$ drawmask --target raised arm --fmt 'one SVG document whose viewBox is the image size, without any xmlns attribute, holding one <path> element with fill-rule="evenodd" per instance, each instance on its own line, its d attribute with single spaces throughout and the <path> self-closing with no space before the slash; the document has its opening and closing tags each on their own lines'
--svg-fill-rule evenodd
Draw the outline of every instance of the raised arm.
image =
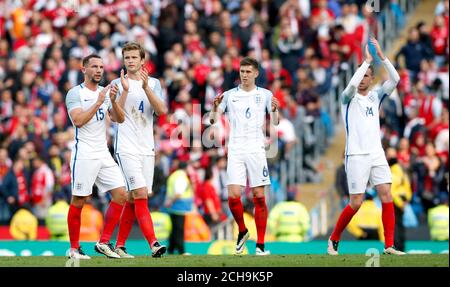
<svg viewBox="0 0 450 287">
<path fill-rule="evenodd" d="M 272 95 L 271 96 L 267 104 L 266 108 L 270 115 L 270 119 L 272 124 L 276 126 L 279 124 L 279 113 L 278 109 L 279 103 L 277 99 Z"/>
<path fill-rule="evenodd" d="M 212 109 L 210 113 L 210 122 L 212 125 L 216 123 L 218 119 L 219 113 L 223 112 L 225 108 L 223 107 L 226 106 L 226 103 L 222 104 L 223 98 L 224 98 L 224 94 L 222 93 L 223 94 L 219 94 L 214 100 Z M 221 107 L 219 110 L 219 106 Z"/>
<path fill-rule="evenodd" d="M 384 82 L 381 89 L 377 91 L 378 93 L 379 99 L 380 99 L 385 95 L 390 95 L 396 87 L 399 81 L 400 81 L 400 77 L 398 73 L 395 69 L 391 62 L 389 60 L 384 54 L 378 42 L 375 38 L 371 37 L 369 41 L 375 46 L 377 54 L 380 58 L 382 61 L 383 65 L 387 72 L 388 72 L 389 78 L 386 82 Z"/>
<path fill-rule="evenodd" d="M 111 120 L 118 123 L 123 123 L 125 120 L 125 113 L 122 107 L 116 101 L 116 99 L 119 89 L 117 85 L 118 84 L 114 84 L 110 92 L 110 97 L 111 105 L 109 109 Z"/>
<path fill-rule="evenodd" d="M 105 100 L 106 94 L 110 87 L 109 85 L 100 92 L 96 102 L 87 110 L 83 110 L 81 105 L 81 101 L 78 93 L 69 91 L 66 99 L 66 103 L 68 111 L 74 125 L 78 128 L 80 128 L 88 122 L 90 121 L 93 116 L 94 116 Z"/>
<path fill-rule="evenodd" d="M 365 60 L 357 70 L 351 79 L 347 87 L 343 91 L 341 96 L 341 100 L 342 104 L 346 104 L 350 102 L 350 101 L 356 94 L 358 87 L 360 83 L 363 79 L 373 59 L 373 58 L 370 53 L 367 45 L 366 44 L 365 52 L 366 58 Z"/>
<path fill-rule="evenodd" d="M 144 68 L 141 72 L 141 79 L 143 82 L 143 88 L 149 101 L 152 106 L 154 111 L 157 116 L 167 113 L 167 108 L 164 102 L 164 101 L 156 94 L 161 92 L 161 87 L 159 81 L 158 81 L 154 92 L 148 85 L 148 73 Z"/>
</svg>

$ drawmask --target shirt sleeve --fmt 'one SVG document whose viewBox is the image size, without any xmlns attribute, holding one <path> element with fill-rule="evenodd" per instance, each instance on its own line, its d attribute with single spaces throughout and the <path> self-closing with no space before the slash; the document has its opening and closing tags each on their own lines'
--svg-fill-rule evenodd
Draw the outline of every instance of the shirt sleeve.
<svg viewBox="0 0 450 287">
<path fill-rule="evenodd" d="M 272 108 L 272 100 L 273 96 L 272 92 L 268 91 L 267 90 L 266 97 L 266 103 L 265 101 L 266 111 L 268 113 L 270 113 Z"/>
<path fill-rule="evenodd" d="M 155 81 L 155 85 L 153 89 L 153 91 L 156 95 L 157 97 L 163 101 L 165 101 L 165 100 L 163 96 L 161 84 L 159 80 L 157 79 L 152 79 Z"/>
<path fill-rule="evenodd" d="M 395 89 L 400 79 L 400 77 L 395 68 L 389 60 L 387 57 L 382 63 L 388 73 L 389 77 L 387 81 L 383 83 L 382 87 L 377 90 L 378 98 L 381 102 L 384 97 L 391 95 L 391 94 Z"/>
<path fill-rule="evenodd" d="M 361 64 L 361 65 L 357 70 L 351 79 L 348 85 L 342 93 L 341 98 L 341 103 L 345 105 L 349 103 L 350 101 L 355 95 L 357 91 L 357 88 L 364 77 L 366 73 L 369 68 L 370 64 L 365 61 Z"/>
<path fill-rule="evenodd" d="M 79 87 L 75 87 L 75 88 L 70 89 L 66 96 L 66 105 L 68 113 L 70 114 L 70 111 L 76 108 L 82 108 L 82 105 L 79 91 L 80 89 Z"/>
</svg>

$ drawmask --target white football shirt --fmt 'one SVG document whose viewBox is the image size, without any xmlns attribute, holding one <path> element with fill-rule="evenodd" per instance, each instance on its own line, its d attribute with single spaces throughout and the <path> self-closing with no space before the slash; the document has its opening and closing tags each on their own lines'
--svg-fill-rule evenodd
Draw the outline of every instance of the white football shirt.
<svg viewBox="0 0 450 287">
<path fill-rule="evenodd" d="M 222 101 L 218 108 L 227 114 L 230 125 L 230 133 L 228 145 L 229 154 L 240 154 L 265 152 L 265 137 L 263 130 L 266 120 L 266 114 L 271 111 L 272 92 L 261 87 L 257 87 L 251 91 L 247 92 L 242 90 L 239 86 L 224 93 Z"/>
<path fill-rule="evenodd" d="M 129 89 L 124 109 L 125 113 L 125 121 L 118 125 L 116 134 L 114 147 L 115 153 L 124 153 L 144 155 L 155 155 L 155 150 L 153 130 L 153 116 L 154 110 L 149 101 L 142 86 L 142 80 L 137 81 L 128 78 Z M 157 97 L 164 101 L 162 94 L 162 88 L 159 80 L 149 76 L 148 84 Z M 119 88 L 119 90 L 116 101 L 117 101 L 124 91 L 119 78 L 112 81 L 112 85 L 117 84 Z"/>
<path fill-rule="evenodd" d="M 369 68 L 369 64 L 365 62 L 360 66 L 351 80 L 348 87 L 344 91 L 342 95 L 341 112 L 345 124 L 346 132 L 346 155 L 356 155 L 383 152 L 381 141 L 380 125 L 379 118 L 379 111 L 382 101 L 392 93 L 396 86 L 400 77 L 387 58 L 382 62 L 389 74 L 389 80 L 384 83 L 379 89 L 371 91 L 365 96 L 361 95 L 357 93 L 357 88 Z"/>
<path fill-rule="evenodd" d="M 72 149 L 75 159 L 98 159 L 110 156 L 107 145 L 106 134 L 106 118 L 108 111 L 112 107 L 109 96 L 107 95 L 104 102 L 97 111 L 95 115 L 84 125 L 80 128 L 75 127 L 75 141 Z M 66 104 L 69 115 L 72 110 L 76 108 L 81 108 L 85 110 L 89 109 L 97 101 L 99 94 L 103 87 L 99 86 L 97 90 L 93 91 L 87 88 L 83 83 L 69 90 L 66 97 Z"/>
</svg>

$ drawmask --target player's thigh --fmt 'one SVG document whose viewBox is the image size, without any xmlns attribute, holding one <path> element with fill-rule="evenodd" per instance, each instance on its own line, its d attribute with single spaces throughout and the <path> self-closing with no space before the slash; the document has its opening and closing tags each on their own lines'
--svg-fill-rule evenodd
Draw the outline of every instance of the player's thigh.
<svg viewBox="0 0 450 287">
<path fill-rule="evenodd" d="M 145 178 L 146 186 L 148 190 L 148 193 L 150 194 L 152 193 L 152 189 L 154 176 L 155 160 L 155 156 L 143 156 L 143 177 Z"/>
<path fill-rule="evenodd" d="M 120 169 L 125 179 L 126 187 L 127 191 L 130 191 L 145 187 L 146 187 L 146 182 L 143 171 L 144 167 L 144 162 L 143 157 L 139 155 L 125 154 L 120 153 L 116 155 Z"/>
<path fill-rule="evenodd" d="M 108 157 L 101 160 L 102 165 L 95 182 L 100 192 L 104 192 L 112 190 L 121 187 L 125 187 L 125 182 L 120 169 L 112 157 Z"/>
<path fill-rule="evenodd" d="M 71 167 L 71 177 L 72 191 L 72 195 L 77 196 L 88 196 L 92 194 L 92 189 L 98 175 L 101 169 L 101 163 L 99 160 L 83 159 L 78 159 L 76 160 L 72 160 Z"/>
<path fill-rule="evenodd" d="M 227 185 L 235 185 L 246 186 L 247 181 L 247 177 L 245 163 L 244 158 L 245 160 L 245 155 L 230 155 L 228 156 L 227 165 Z"/>
<path fill-rule="evenodd" d="M 358 194 L 365 193 L 366 188 L 369 180 L 371 167 L 370 158 L 368 155 L 351 155 L 346 157 L 346 171 L 348 187 L 350 194 Z"/>
<path fill-rule="evenodd" d="M 372 157 L 372 167 L 370 173 L 370 181 L 373 186 L 377 186 L 381 184 L 388 184 L 392 183 L 392 180 L 391 171 L 387 161 L 384 152 L 379 152 L 381 153 L 374 154 Z"/>
<path fill-rule="evenodd" d="M 269 185 L 271 184 L 270 179 L 266 156 L 265 153 L 252 153 L 246 155 L 245 163 L 247 171 L 249 177 L 250 187 L 255 187 Z"/>
</svg>

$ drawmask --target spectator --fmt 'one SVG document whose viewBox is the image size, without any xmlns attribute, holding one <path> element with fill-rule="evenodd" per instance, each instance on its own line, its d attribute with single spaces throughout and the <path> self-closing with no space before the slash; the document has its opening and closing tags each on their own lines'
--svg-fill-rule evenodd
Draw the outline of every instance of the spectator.
<svg viewBox="0 0 450 287">
<path fill-rule="evenodd" d="M 33 161 L 34 172 L 32 177 L 31 186 L 31 200 L 33 204 L 33 209 L 34 213 L 39 219 L 43 219 L 46 217 L 48 210 L 52 203 L 52 199 L 54 184 L 54 176 L 51 170 L 41 157 L 37 156 Z"/>
<path fill-rule="evenodd" d="M 69 236 L 67 222 L 67 217 L 69 210 L 69 204 L 66 202 L 66 198 L 64 194 L 60 192 L 54 193 L 54 199 L 55 203 L 48 209 L 48 213 L 45 219 L 45 224 L 50 234 L 50 239 L 53 240 L 65 241 L 69 241 Z"/>
<path fill-rule="evenodd" d="M 429 209 L 428 214 L 428 224 L 430 231 L 431 240 L 438 241 L 449 241 L 449 215 L 448 198 L 448 194 L 443 193 L 441 196 L 439 205 L 433 208 Z"/>
<path fill-rule="evenodd" d="M 171 217 L 172 225 L 172 230 L 169 241 L 168 253 L 172 255 L 176 249 L 181 254 L 185 253 L 184 239 L 185 221 L 185 215 L 192 210 L 193 202 L 193 187 L 192 187 L 186 170 L 187 166 L 187 162 L 181 161 L 179 165 L 178 169 L 170 175 L 167 181 L 167 192 L 165 206 Z"/>
<path fill-rule="evenodd" d="M 405 60 L 405 64 L 409 74 L 412 81 L 416 81 L 415 80 L 420 70 L 420 64 L 422 60 L 428 57 L 426 49 L 420 41 L 420 36 L 419 31 L 415 28 L 410 28 L 408 38 L 407 44 L 403 46 L 396 56 L 395 61 L 398 63 L 400 56 L 403 56 Z"/>
<path fill-rule="evenodd" d="M 207 242 L 211 240 L 211 234 L 210 229 L 206 223 L 203 218 L 196 210 L 193 211 L 186 214 L 184 229 L 184 240 L 194 242 Z M 179 253 L 185 255 L 190 254 L 185 252 L 183 253 Z"/>
<path fill-rule="evenodd" d="M 428 212 L 429 209 L 437 205 L 438 198 L 441 187 L 444 183 L 444 174 L 443 170 L 445 169 L 436 153 L 434 145 L 431 143 L 426 144 L 425 153 L 423 156 L 419 157 L 413 169 L 414 174 L 416 182 L 415 183 L 416 189 L 419 194 L 421 198 L 422 202 L 425 212 Z"/>
<path fill-rule="evenodd" d="M 444 17 L 440 16 L 436 16 L 434 20 L 434 24 L 432 30 L 430 34 L 432 43 L 432 47 L 435 55 L 434 60 L 439 68 L 443 66 L 446 56 L 448 56 L 448 40 L 449 34 L 448 27 L 445 23 Z"/>
<path fill-rule="evenodd" d="M 97 242 L 100 238 L 101 233 L 103 226 L 103 217 L 102 213 L 93 206 L 92 197 L 88 197 L 82 210 L 81 215 L 81 221 L 79 241 L 84 241 Z"/>
<path fill-rule="evenodd" d="M 275 127 L 277 131 L 279 139 L 281 140 L 283 147 L 283 149 L 282 154 L 285 156 L 282 158 L 288 158 L 291 150 L 297 142 L 298 141 L 296 136 L 295 129 L 291 121 L 286 118 L 283 114 L 284 113 L 279 113 L 279 124 Z"/>
<path fill-rule="evenodd" d="M 12 217 L 9 230 L 12 237 L 16 240 L 34 240 L 37 238 L 38 224 L 38 220 L 35 215 L 31 212 L 28 204 L 23 204 L 20 208 Z"/>
<path fill-rule="evenodd" d="M 168 240 L 170 235 L 172 231 L 172 224 L 171 220 L 170 215 L 164 212 L 157 210 L 152 209 L 151 212 L 152 219 L 155 233 L 156 237 L 160 240 Z"/>
<path fill-rule="evenodd" d="M 200 195 L 201 200 L 202 204 L 202 211 L 203 217 L 206 223 L 210 228 L 214 226 L 218 223 L 225 219 L 222 209 L 221 202 L 218 193 L 215 188 L 213 182 L 213 173 L 211 168 L 207 168 L 205 172 L 204 181 L 201 188 Z"/>
<path fill-rule="evenodd" d="M 30 204 L 30 195 L 28 189 L 28 182 L 24 165 L 22 160 L 16 160 L 4 178 L 2 186 L 3 197 L 6 198 L 6 202 L 8 205 L 9 211 L 11 216 L 16 212 L 18 208 L 26 204 Z"/>
<path fill-rule="evenodd" d="M 311 223 L 310 222 L 310 217 L 308 211 L 304 205 L 295 199 L 296 192 L 288 192 L 287 201 L 277 203 L 272 209 L 269 214 L 268 220 L 268 224 L 271 234 L 275 236 L 275 240 L 286 242 L 303 242 L 307 240 L 307 236 L 310 230 Z"/>
</svg>

